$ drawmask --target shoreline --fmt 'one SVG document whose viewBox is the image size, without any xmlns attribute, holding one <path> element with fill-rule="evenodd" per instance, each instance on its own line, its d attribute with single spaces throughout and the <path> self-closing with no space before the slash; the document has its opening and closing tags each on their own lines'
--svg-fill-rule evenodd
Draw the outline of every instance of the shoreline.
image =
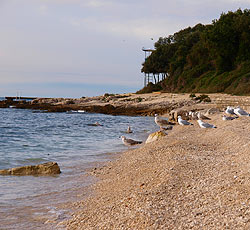
<svg viewBox="0 0 250 230">
<path fill-rule="evenodd" d="M 208 200 L 203 197 L 203 193 L 207 193 L 206 189 L 198 184 L 194 184 L 196 179 L 206 185 L 207 181 L 214 187 L 217 181 L 210 181 L 214 176 L 212 172 L 219 174 L 231 173 L 230 182 L 232 188 L 239 174 L 242 170 L 234 167 L 235 173 L 224 166 L 220 168 L 226 171 L 220 171 L 217 166 L 213 164 L 213 157 L 220 165 L 222 160 L 220 156 L 228 157 L 228 153 L 232 152 L 230 148 L 234 148 L 242 152 L 246 151 L 250 139 L 249 132 L 249 120 L 242 119 L 226 122 L 221 119 L 222 111 L 218 109 L 215 114 L 208 115 L 212 118 L 211 122 L 219 128 L 215 130 L 205 130 L 198 128 L 196 120 L 193 127 L 182 127 L 176 124 L 172 131 L 168 131 L 168 135 L 160 140 L 132 150 L 119 152 L 119 156 L 103 162 L 103 166 L 85 171 L 88 175 L 96 177 L 96 181 L 87 188 L 88 198 L 80 195 L 77 203 L 67 205 L 74 210 L 71 219 L 63 221 L 56 226 L 60 229 L 62 225 L 69 229 L 129 229 L 133 228 L 140 229 L 172 229 L 168 226 L 181 226 L 181 229 L 188 229 L 192 227 L 184 225 L 187 221 L 182 219 L 183 214 L 196 227 L 196 214 L 205 218 L 215 218 L 215 216 L 206 216 L 198 211 L 192 217 L 187 214 L 192 213 L 192 209 L 186 210 L 184 214 L 180 205 L 184 204 L 189 208 L 189 202 L 185 201 L 186 196 L 179 193 L 183 191 L 193 198 L 191 194 L 195 193 L 198 198 L 201 192 L 205 203 L 215 199 L 212 193 L 212 198 L 208 194 Z M 205 111 L 209 108 L 224 108 L 226 104 L 233 105 L 241 105 L 249 111 L 250 107 L 250 97 L 229 96 L 221 98 L 217 95 L 211 95 L 212 103 L 179 104 L 181 110 Z M 165 94 L 158 98 L 151 94 L 144 102 L 149 108 L 152 104 L 151 113 L 159 102 L 158 109 L 163 116 L 170 116 L 164 109 L 164 105 L 169 104 L 169 100 L 176 100 L 172 103 L 179 103 L 185 101 L 191 101 L 186 94 L 172 95 L 174 99 Z M 227 185 L 223 184 L 226 180 L 217 177 L 222 183 L 224 187 L 219 189 L 227 193 Z M 198 169 L 205 159 L 205 167 L 209 168 L 211 172 Z M 198 222 L 212 227 L 208 229 L 225 229 L 223 228 L 216 228 L 210 223 L 203 223 L 199 218 Z M 230 144 L 226 145 L 222 141 L 228 131 L 230 135 L 225 140 Z M 246 159 L 238 164 L 248 164 L 247 154 L 243 154 Z M 198 210 L 196 203 L 191 203 Z M 217 169 L 217 171 L 213 171 L 213 165 Z M 166 201 L 165 197 L 173 197 Z M 243 203 L 250 204 L 247 199 Z M 211 209 L 221 208 L 212 206 Z M 168 218 L 174 222 L 167 222 Z M 178 223 L 178 218 L 183 221 Z M 233 202 L 239 202 L 239 198 Z M 229 216 L 229 210 L 225 210 Z M 233 126 L 227 127 L 228 123 Z M 133 107 L 139 105 L 135 103 Z M 239 145 L 236 140 L 243 145 Z M 189 178 L 189 174 L 194 177 Z M 202 207 L 203 203 L 198 203 Z M 239 229 L 239 225 L 234 225 Z M 245 182 L 248 183 L 248 177 Z M 231 219 L 224 222 L 230 222 Z M 203 176 L 204 172 L 207 177 Z M 173 216 L 175 212 L 177 216 Z"/>
<path fill-rule="evenodd" d="M 145 144 L 137 149 L 125 151 L 117 158 L 101 167 L 93 169 L 90 173 L 98 178 L 98 182 L 92 185 L 89 189 L 93 192 L 91 196 L 73 204 L 74 212 L 71 219 L 58 224 L 69 229 L 171 229 L 175 228 L 186 229 L 223 229 L 227 228 L 246 229 L 250 227 L 250 176 L 249 172 L 250 164 L 249 156 L 250 126 L 250 118 L 240 118 L 233 121 L 222 121 L 221 117 L 223 113 L 219 112 L 210 116 L 212 120 L 208 122 L 216 125 L 218 129 L 200 129 L 194 120 L 194 126 L 189 127 L 175 126 L 173 130 L 168 132 L 167 136 L 153 143 Z"/>
<path fill-rule="evenodd" d="M 244 212 L 249 210 L 249 180 L 250 176 L 248 172 L 240 169 L 240 164 L 248 153 L 246 147 L 241 148 L 240 160 L 236 158 L 240 155 L 230 149 L 235 142 L 245 143 L 246 138 L 239 136 L 235 137 L 232 131 L 226 140 L 234 142 L 228 145 L 217 138 L 222 136 L 221 130 L 202 130 L 198 137 L 202 140 L 198 142 L 196 132 L 201 130 L 197 126 L 191 131 L 180 127 L 174 132 L 157 143 L 148 144 L 138 149 L 125 152 L 118 160 L 114 161 L 99 169 L 98 178 L 100 179 L 92 188 L 94 192 L 93 196 L 76 204 L 73 218 L 65 223 L 68 229 L 169 229 L 174 228 L 188 229 L 192 228 L 197 229 L 203 228 L 210 229 L 223 229 L 227 226 L 232 225 L 234 229 L 244 229 L 244 227 L 249 226 L 250 216 Z M 176 140 L 176 133 L 183 134 Z M 248 160 L 245 164 L 248 168 L 250 164 Z M 249 132 L 249 127 L 244 133 Z M 226 131 L 231 131 L 226 126 Z M 209 136 L 204 139 L 204 135 Z M 208 142 L 208 138 L 213 140 Z"/>
</svg>

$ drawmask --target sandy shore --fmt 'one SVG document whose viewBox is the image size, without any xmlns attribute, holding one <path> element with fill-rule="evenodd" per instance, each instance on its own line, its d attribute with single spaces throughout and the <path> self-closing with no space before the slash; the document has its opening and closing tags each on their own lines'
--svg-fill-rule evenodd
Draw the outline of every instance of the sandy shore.
<svg viewBox="0 0 250 230">
<path fill-rule="evenodd" d="M 78 202 L 73 205 L 75 211 L 70 220 L 60 223 L 58 228 L 66 225 L 66 229 L 250 229 L 250 133 L 250 117 L 242 118 L 231 121 L 223 121 L 221 117 L 222 113 L 217 113 L 210 116 L 212 120 L 208 122 L 216 125 L 218 129 L 201 129 L 195 120 L 193 126 L 184 127 L 176 125 L 173 130 L 168 132 L 167 136 L 153 143 L 145 144 L 140 148 L 127 151 L 104 167 L 93 169 L 90 173 L 100 180 L 90 188 L 92 195 L 88 198 Z M 248 103 L 249 97 L 246 97 L 244 101 Z"/>
</svg>

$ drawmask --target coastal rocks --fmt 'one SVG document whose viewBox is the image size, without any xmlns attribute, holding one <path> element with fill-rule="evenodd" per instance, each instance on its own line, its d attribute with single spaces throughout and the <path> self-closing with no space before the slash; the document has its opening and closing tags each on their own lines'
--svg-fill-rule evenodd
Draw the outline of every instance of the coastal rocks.
<svg viewBox="0 0 250 230">
<path fill-rule="evenodd" d="M 158 132 L 151 133 L 148 137 L 146 141 L 146 143 L 148 143 L 158 140 L 158 139 L 163 137 L 167 135 L 164 131 L 156 131 Z"/>
<path fill-rule="evenodd" d="M 57 163 L 55 162 L 47 162 L 47 163 L 36 165 L 32 165 L 20 167 L 10 169 L 0 170 L 0 175 L 15 175 L 19 176 L 26 175 L 51 175 L 60 174 L 61 172 L 59 167 Z"/>
</svg>

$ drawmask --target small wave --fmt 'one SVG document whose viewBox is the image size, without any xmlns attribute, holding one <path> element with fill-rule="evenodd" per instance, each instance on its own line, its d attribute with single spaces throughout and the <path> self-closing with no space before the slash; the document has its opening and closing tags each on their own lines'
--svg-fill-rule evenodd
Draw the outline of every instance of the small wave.
<svg viewBox="0 0 250 230">
<path fill-rule="evenodd" d="M 18 162 L 22 164 L 33 163 L 41 163 L 46 161 L 46 159 L 44 158 L 25 158 L 27 159 L 18 160 Z"/>
</svg>

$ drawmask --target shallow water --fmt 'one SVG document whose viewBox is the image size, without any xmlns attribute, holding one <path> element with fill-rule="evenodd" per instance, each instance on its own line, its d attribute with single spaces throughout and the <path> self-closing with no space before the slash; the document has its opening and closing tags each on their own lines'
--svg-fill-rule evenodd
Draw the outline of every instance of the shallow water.
<svg viewBox="0 0 250 230">
<path fill-rule="evenodd" d="M 63 219 L 67 217 L 68 210 L 58 209 L 58 205 L 65 202 L 77 200 L 77 196 L 84 186 L 89 184 L 93 181 L 85 175 L 86 169 L 92 166 L 96 162 L 102 162 L 108 159 L 107 153 L 113 153 L 122 151 L 128 149 L 122 143 L 118 136 L 124 135 L 136 139 L 145 141 L 149 133 L 156 130 L 157 128 L 152 117 L 138 117 L 116 116 L 97 114 L 79 113 L 75 114 L 59 113 L 35 113 L 31 110 L 7 109 L 0 109 L 1 120 L 0 125 L 0 169 L 3 169 L 34 164 L 40 164 L 49 161 L 57 161 L 60 167 L 62 172 L 59 176 L 0 176 L 0 229 L 49 229 L 43 223 L 52 218 L 59 220 Z M 129 124 L 132 128 L 133 134 L 123 134 Z M 88 126 L 98 121 L 102 126 Z"/>
</svg>

